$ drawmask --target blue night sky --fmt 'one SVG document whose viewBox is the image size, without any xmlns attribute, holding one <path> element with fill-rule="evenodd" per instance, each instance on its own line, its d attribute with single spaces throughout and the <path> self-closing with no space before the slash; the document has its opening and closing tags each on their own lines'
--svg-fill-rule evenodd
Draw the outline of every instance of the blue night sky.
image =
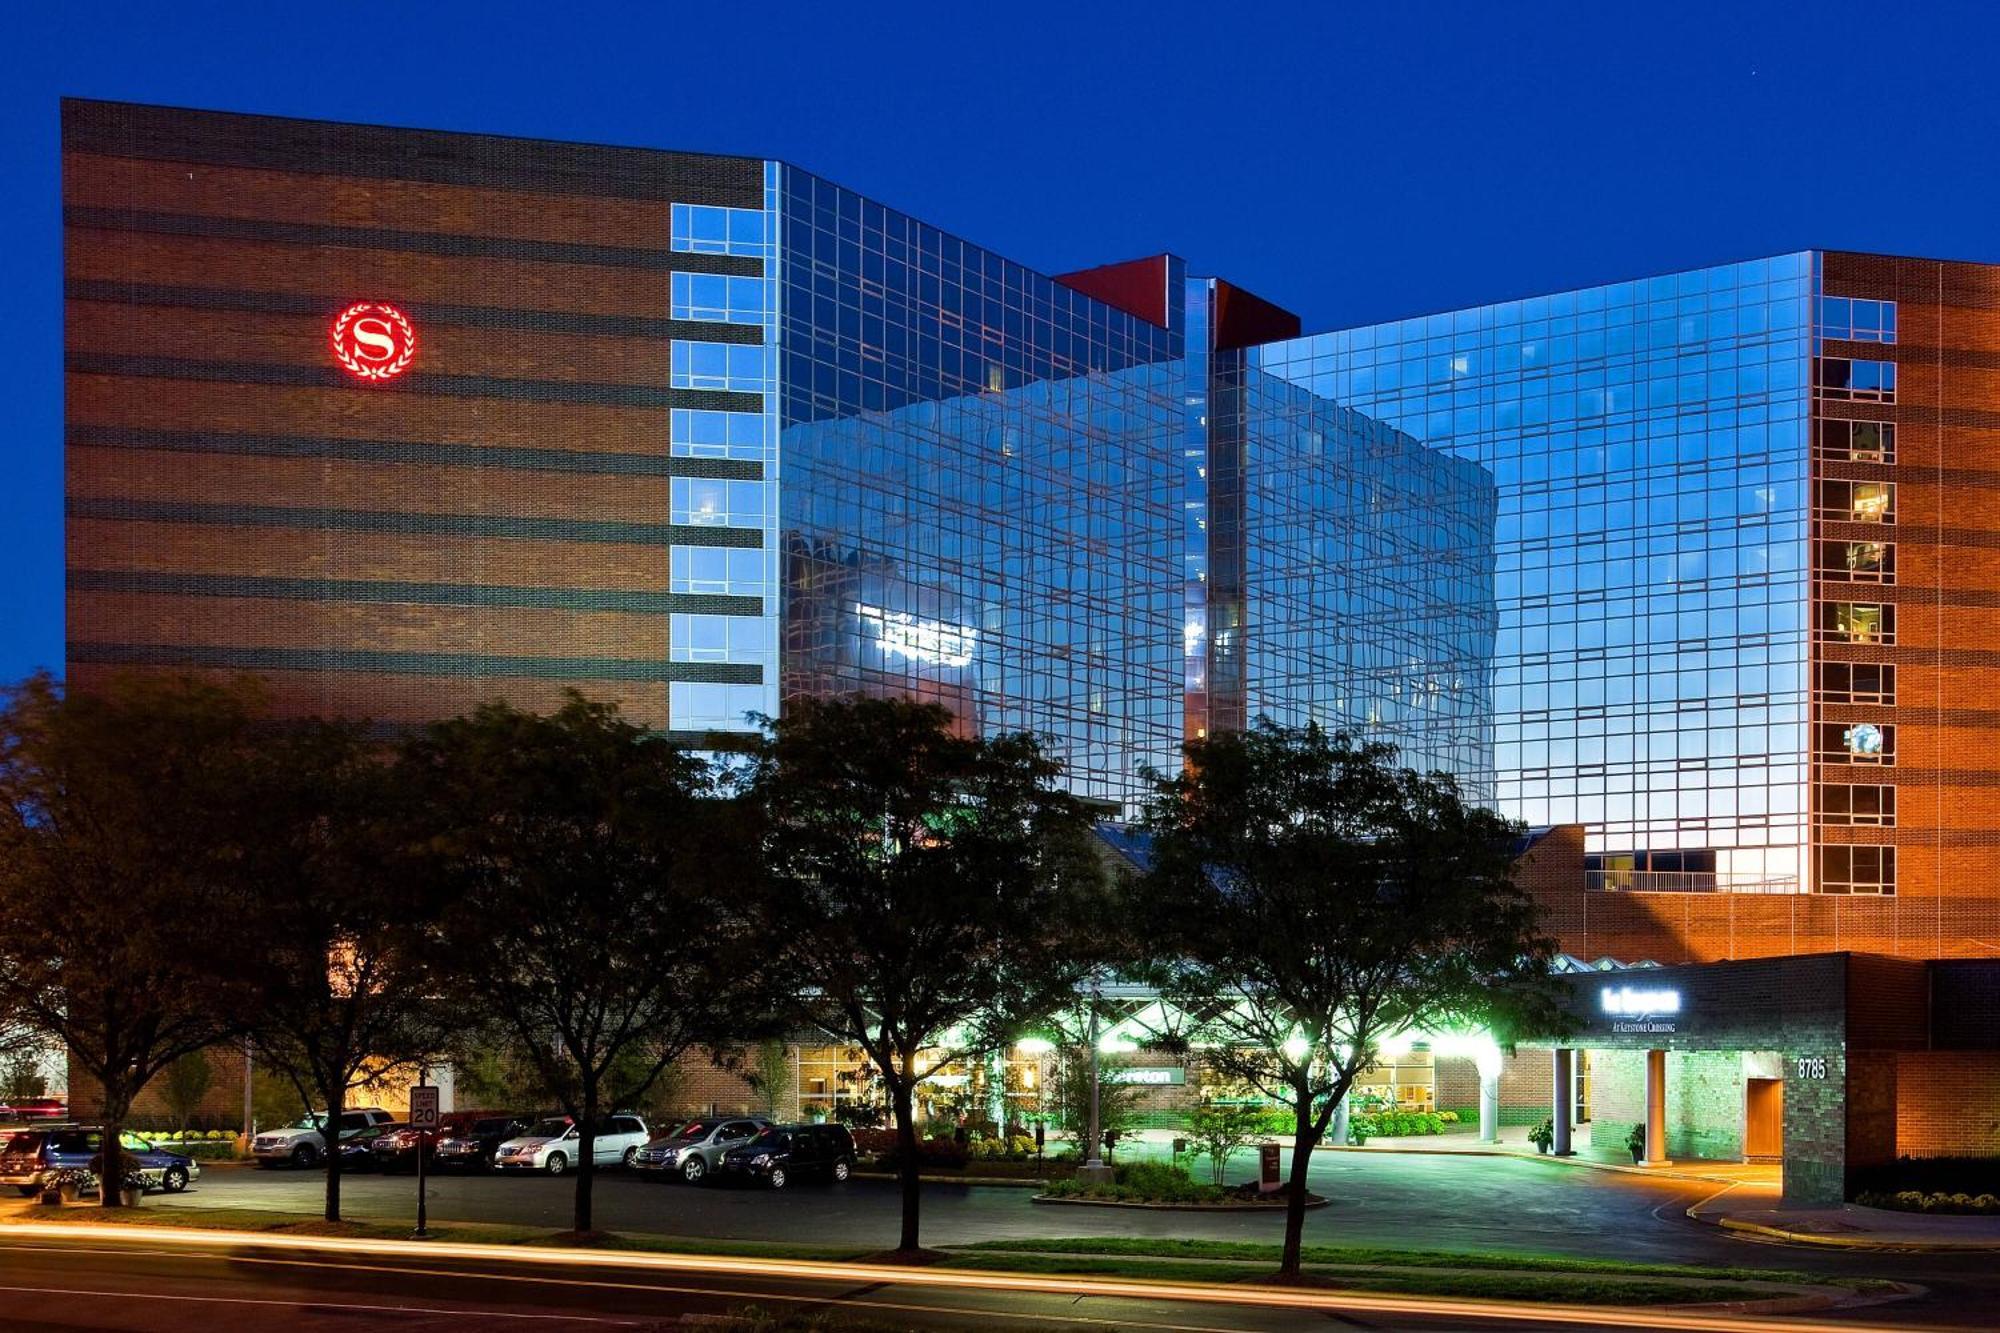
<svg viewBox="0 0 2000 1333">
<path fill-rule="evenodd" d="M 287 115 L 784 157 L 1048 272 L 1168 249 L 1299 312 L 1310 331 L 1813 246 L 2000 261 L 2000 82 L 1992 74 L 2000 6 L 1937 4 L 1270 4 L 789 4 L 253 4 L 111 5 L 75 0 L 14 9 L 0 56 L 0 357 L 17 389 L 0 492 L 0 681 L 62 662 L 58 97 L 67 94 Z"/>
</svg>

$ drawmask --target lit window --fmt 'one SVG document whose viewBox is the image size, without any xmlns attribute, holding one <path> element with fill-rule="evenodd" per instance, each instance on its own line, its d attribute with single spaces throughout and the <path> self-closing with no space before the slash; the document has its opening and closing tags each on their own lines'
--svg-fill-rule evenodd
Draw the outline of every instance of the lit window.
<svg viewBox="0 0 2000 1333">
<path fill-rule="evenodd" d="M 1819 484 L 1819 508 L 1821 517 L 1835 521 L 1892 524 L 1895 520 L 1894 508 L 1895 490 L 1892 482 L 1824 481 Z"/>
<path fill-rule="evenodd" d="M 1830 637 L 1837 641 L 1860 644 L 1878 644 L 1893 643 L 1895 634 L 1894 604 L 1827 603 L 1822 607 L 1822 627 Z"/>
<path fill-rule="evenodd" d="M 1821 787 L 1821 823 L 1835 825 L 1895 826 L 1896 821 L 1896 787 L 1884 785 L 1854 785 L 1829 783 Z"/>
<path fill-rule="evenodd" d="M 1818 857 L 1819 891 L 1829 893 L 1891 894 L 1895 892 L 1896 849 L 1892 846 L 1821 846 Z"/>
<path fill-rule="evenodd" d="M 1827 296 L 1821 299 L 1816 332 L 1820 338 L 1892 344 L 1897 341 L 1897 307 L 1896 302 Z"/>
<path fill-rule="evenodd" d="M 742 527 L 763 526 L 766 489 L 763 482 L 675 476 L 671 481 L 671 520 L 678 524 Z"/>
<path fill-rule="evenodd" d="M 1890 543 L 1875 541 L 1821 542 L 1820 570 L 1827 576 L 1860 582 L 1895 583 L 1895 545 Z"/>
<path fill-rule="evenodd" d="M 677 203 L 672 206 L 671 229 L 671 248 L 676 251 L 761 257 L 768 255 L 766 216 L 762 210 L 695 205 Z"/>
<path fill-rule="evenodd" d="M 1832 399 L 1894 402 L 1896 386 L 1896 363 L 1890 361 L 1823 357 L 1815 359 L 1816 388 L 1823 398 Z"/>
</svg>

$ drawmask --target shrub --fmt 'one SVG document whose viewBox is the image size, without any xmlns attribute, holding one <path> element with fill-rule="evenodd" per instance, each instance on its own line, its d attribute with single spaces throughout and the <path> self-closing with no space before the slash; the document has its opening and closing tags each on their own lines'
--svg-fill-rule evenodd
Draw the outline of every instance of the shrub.
<svg viewBox="0 0 2000 1333">
<path fill-rule="evenodd" d="M 1120 1202 L 1177 1203 L 1210 1203 L 1219 1201 L 1226 1195 L 1223 1189 L 1195 1181 L 1185 1168 L 1160 1162 L 1140 1161 L 1115 1166 L 1112 1182 L 1108 1184 L 1088 1183 L 1072 1178 L 1051 1183 L 1046 1192 L 1056 1197 L 1075 1197 Z"/>
<path fill-rule="evenodd" d="M 1443 1125 L 1454 1125 L 1460 1123 L 1461 1118 L 1458 1112 L 1454 1110 L 1446 1110 L 1437 1113 L 1438 1118 Z"/>
<path fill-rule="evenodd" d="M 1032 1135 L 1015 1135 L 1008 1140 L 1009 1155 L 1019 1158 L 1033 1157 L 1037 1149 Z"/>
<path fill-rule="evenodd" d="M 1894 1192 L 1866 1191 L 1857 1194 L 1855 1202 L 1862 1206 L 1912 1212 L 1955 1215 L 1985 1215 L 2000 1214 L 2000 1197 L 1990 1192 L 1973 1195 L 1963 1192 L 1926 1192 L 1914 1190 L 1903 1190 Z"/>
</svg>

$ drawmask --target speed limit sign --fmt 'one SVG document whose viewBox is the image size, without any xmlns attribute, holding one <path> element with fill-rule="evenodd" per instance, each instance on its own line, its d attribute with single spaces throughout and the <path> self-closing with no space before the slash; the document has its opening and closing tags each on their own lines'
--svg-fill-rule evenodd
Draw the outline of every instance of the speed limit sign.
<svg viewBox="0 0 2000 1333">
<path fill-rule="evenodd" d="M 410 1088 L 410 1116 L 409 1123 L 412 1128 L 422 1130 L 436 1130 L 440 1123 L 440 1090 L 437 1086 L 420 1085 Z"/>
</svg>

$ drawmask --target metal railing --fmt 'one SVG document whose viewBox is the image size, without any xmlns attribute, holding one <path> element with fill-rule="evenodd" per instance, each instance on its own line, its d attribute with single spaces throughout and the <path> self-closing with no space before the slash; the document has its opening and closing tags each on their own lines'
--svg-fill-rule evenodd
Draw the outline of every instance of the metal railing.
<svg viewBox="0 0 2000 1333">
<path fill-rule="evenodd" d="M 1786 894 L 1799 892 L 1797 876 L 1748 876 L 1709 871 L 1644 871 L 1620 869 L 1586 871 L 1586 888 L 1591 891 L 1630 892 Z"/>
</svg>

